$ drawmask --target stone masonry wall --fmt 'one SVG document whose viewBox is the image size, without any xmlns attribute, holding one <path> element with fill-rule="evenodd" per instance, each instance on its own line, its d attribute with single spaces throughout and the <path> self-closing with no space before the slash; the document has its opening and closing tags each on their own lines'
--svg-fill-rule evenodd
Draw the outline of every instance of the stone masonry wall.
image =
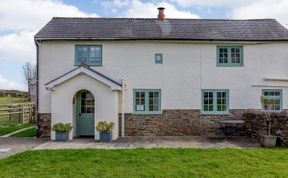
<svg viewBox="0 0 288 178">
<path fill-rule="evenodd" d="M 37 123 L 37 129 L 38 127 L 37 133 L 38 137 L 43 138 L 50 138 L 51 124 L 51 113 L 40 113 L 38 114 Z"/>
<path fill-rule="evenodd" d="M 268 126 L 269 122 L 267 122 L 263 112 L 255 110 L 250 110 L 252 111 L 248 111 L 243 115 L 243 119 L 245 120 L 246 133 L 247 131 L 248 136 L 259 139 L 260 135 L 263 134 L 267 135 Z M 282 113 L 276 112 L 271 112 L 271 135 L 274 135 L 277 131 L 282 133 L 284 137 L 284 141 L 288 144 L 288 117 L 287 112 L 285 109 Z"/>
<path fill-rule="evenodd" d="M 228 119 L 241 119 L 242 114 L 247 110 L 230 110 L 230 115 L 221 115 L 205 116 L 201 115 L 200 110 L 187 109 L 185 110 L 174 110 L 163 110 L 161 115 L 137 115 L 130 113 L 125 113 L 125 135 L 128 136 L 175 136 L 190 135 L 194 136 L 211 135 L 217 135 L 219 125 L 214 122 L 216 121 Z M 119 131 L 121 136 L 121 114 L 119 114 Z"/>
</svg>

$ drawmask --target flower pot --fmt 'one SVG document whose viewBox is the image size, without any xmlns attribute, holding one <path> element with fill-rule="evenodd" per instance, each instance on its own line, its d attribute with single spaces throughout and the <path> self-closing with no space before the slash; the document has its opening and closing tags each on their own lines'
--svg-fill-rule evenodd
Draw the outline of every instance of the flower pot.
<svg viewBox="0 0 288 178">
<path fill-rule="evenodd" d="M 112 133 L 110 132 L 100 132 L 100 141 L 103 142 L 107 142 L 105 143 L 110 142 L 112 141 Z"/>
<path fill-rule="evenodd" d="M 65 142 L 69 140 L 69 133 L 67 132 L 56 132 L 56 137 L 55 141 L 61 142 Z"/>
<path fill-rule="evenodd" d="M 272 148 L 276 146 L 276 144 L 277 136 L 265 135 L 261 135 L 260 142 L 261 140 L 261 146 L 263 147 Z"/>
</svg>

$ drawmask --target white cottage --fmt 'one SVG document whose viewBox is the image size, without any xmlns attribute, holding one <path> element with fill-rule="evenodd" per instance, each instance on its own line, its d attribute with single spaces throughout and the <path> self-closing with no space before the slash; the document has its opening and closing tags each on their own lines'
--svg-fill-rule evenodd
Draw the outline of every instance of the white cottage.
<svg viewBox="0 0 288 178">
<path fill-rule="evenodd" d="M 70 139 L 83 136 L 100 137 L 95 128 L 99 121 L 113 121 L 116 125 L 113 131 L 113 139 L 123 136 L 168 135 L 215 135 L 215 120 L 240 118 L 242 113 L 251 108 L 256 109 L 266 108 L 260 101 L 260 95 L 273 102 L 273 110 L 281 111 L 288 108 L 288 30 L 273 19 L 239 20 L 185 19 L 165 19 L 164 10 L 160 8 L 158 18 L 59 18 L 55 17 L 35 35 L 35 41 L 37 48 L 37 66 L 38 70 L 37 81 L 37 116 L 38 132 L 40 137 L 48 137 L 55 138 L 55 134 L 51 129 L 51 125 L 60 122 L 73 124 L 73 131 L 70 135 Z"/>
</svg>

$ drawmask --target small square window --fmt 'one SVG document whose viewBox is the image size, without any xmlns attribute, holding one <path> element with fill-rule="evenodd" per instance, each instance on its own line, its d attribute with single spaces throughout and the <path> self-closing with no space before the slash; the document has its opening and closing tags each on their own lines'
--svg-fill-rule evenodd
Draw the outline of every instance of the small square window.
<svg viewBox="0 0 288 178">
<path fill-rule="evenodd" d="M 155 54 L 155 64 L 163 64 L 163 55 L 159 53 Z"/>
</svg>

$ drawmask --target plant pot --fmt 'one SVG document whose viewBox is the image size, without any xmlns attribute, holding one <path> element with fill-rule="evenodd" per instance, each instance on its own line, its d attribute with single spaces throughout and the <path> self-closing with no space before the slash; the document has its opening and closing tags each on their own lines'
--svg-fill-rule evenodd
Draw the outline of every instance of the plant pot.
<svg viewBox="0 0 288 178">
<path fill-rule="evenodd" d="M 107 143 L 112 141 L 112 133 L 110 132 L 100 132 L 100 141 L 102 142 L 106 142 Z"/>
<path fill-rule="evenodd" d="M 56 137 L 55 141 L 61 142 L 65 142 L 69 140 L 69 133 L 67 132 L 56 132 Z"/>
<path fill-rule="evenodd" d="M 271 148 L 276 147 L 276 144 L 277 136 L 261 135 L 260 140 L 261 138 L 260 142 L 261 140 L 261 146 L 264 147 Z"/>
</svg>

